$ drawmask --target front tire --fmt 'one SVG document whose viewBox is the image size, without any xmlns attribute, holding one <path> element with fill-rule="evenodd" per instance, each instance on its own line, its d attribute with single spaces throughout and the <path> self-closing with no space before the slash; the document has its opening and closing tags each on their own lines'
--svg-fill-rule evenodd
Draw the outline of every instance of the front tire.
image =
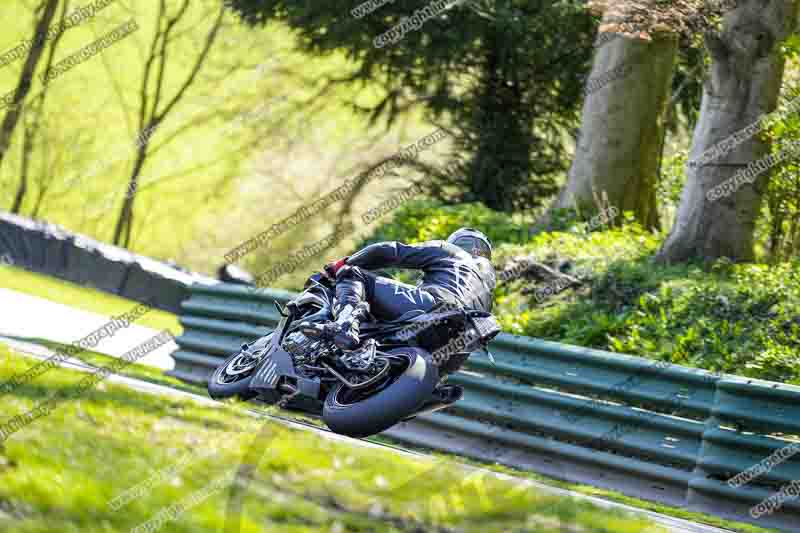
<svg viewBox="0 0 800 533">
<path fill-rule="evenodd" d="M 430 355 L 427 351 L 417 348 L 406 347 L 390 350 L 391 354 L 403 354 L 409 358 L 409 364 L 400 376 L 379 392 L 361 401 L 349 402 L 346 397 L 351 390 L 341 383 L 337 384 L 327 395 L 323 410 L 323 420 L 330 429 L 336 433 L 359 438 L 376 434 L 388 429 L 413 413 L 426 401 L 430 399 L 439 377 L 438 369 L 433 363 Z"/>
<path fill-rule="evenodd" d="M 223 399 L 236 396 L 242 400 L 246 401 L 256 397 L 258 393 L 250 389 L 250 384 L 255 370 L 258 366 L 259 360 L 250 358 L 244 359 L 243 350 L 231 355 L 219 366 L 215 370 L 210 377 L 208 383 L 208 392 L 210 397 L 216 399 Z M 272 332 L 249 345 L 249 350 L 256 353 L 268 347 L 272 334 Z"/>
</svg>

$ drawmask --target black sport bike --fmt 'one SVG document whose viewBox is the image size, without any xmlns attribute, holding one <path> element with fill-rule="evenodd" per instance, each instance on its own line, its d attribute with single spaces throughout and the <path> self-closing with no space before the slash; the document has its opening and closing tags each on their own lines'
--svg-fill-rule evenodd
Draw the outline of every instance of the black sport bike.
<svg viewBox="0 0 800 533">
<path fill-rule="evenodd" d="M 461 397 L 460 387 L 439 384 L 446 375 L 457 370 L 476 349 L 484 349 L 501 329 L 491 313 L 444 307 L 425 312 L 419 310 L 411 311 L 392 321 L 363 321 L 360 328 L 361 348 L 345 353 L 328 338 L 318 335 L 313 327 L 332 320 L 332 308 L 335 291 L 334 281 L 318 273 L 308 278 L 303 292 L 282 308 L 276 303 L 282 318 L 274 331 L 250 343 L 243 344 L 241 350 L 227 358 L 211 375 L 208 386 L 210 396 L 217 399 L 237 396 L 245 400 L 257 398 L 265 402 L 321 415 L 327 426 L 334 432 L 354 437 L 363 437 L 379 433 L 404 420 L 451 405 Z"/>
</svg>

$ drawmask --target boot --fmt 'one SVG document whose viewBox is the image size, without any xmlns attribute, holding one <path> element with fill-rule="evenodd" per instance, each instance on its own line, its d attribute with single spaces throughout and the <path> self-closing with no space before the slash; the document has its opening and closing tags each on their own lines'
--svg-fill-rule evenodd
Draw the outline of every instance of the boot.
<svg viewBox="0 0 800 533">
<path fill-rule="evenodd" d="M 335 323 L 335 332 L 333 336 L 333 342 L 340 348 L 347 351 L 354 350 L 359 347 L 360 343 L 359 332 L 360 334 L 360 322 L 368 316 L 369 306 L 365 301 L 355 305 L 349 304 L 338 304 L 334 309 Z"/>
<path fill-rule="evenodd" d="M 365 289 L 364 284 L 361 280 L 348 276 L 341 276 L 337 279 L 336 288 L 336 303 L 333 310 L 335 321 L 333 341 L 338 347 L 344 350 L 355 350 L 360 344 L 359 332 L 360 328 L 360 322 L 368 316 L 369 306 L 365 301 Z"/>
</svg>

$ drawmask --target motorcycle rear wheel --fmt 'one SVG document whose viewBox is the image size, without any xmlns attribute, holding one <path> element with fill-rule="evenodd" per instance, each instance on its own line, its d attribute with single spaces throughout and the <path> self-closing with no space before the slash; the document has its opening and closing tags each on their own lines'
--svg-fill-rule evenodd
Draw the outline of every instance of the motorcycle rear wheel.
<svg viewBox="0 0 800 533">
<path fill-rule="evenodd" d="M 358 393 L 342 383 L 337 384 L 327 395 L 323 409 L 323 420 L 330 429 L 336 433 L 359 438 L 377 434 L 393 426 L 416 411 L 424 402 L 430 399 L 439 377 L 438 369 L 433 363 L 429 353 L 419 348 L 405 347 L 392 350 L 388 353 L 405 355 L 410 362 L 401 374 L 375 393 L 363 399 L 358 399 Z"/>
</svg>

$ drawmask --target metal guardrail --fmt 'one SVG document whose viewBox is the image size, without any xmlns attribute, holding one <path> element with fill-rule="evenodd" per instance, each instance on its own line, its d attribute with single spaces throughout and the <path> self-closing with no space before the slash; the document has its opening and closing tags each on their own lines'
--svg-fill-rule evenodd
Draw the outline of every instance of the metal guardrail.
<svg viewBox="0 0 800 533">
<path fill-rule="evenodd" d="M 465 388 L 464 399 L 449 409 L 397 425 L 383 434 L 401 442 L 530 470 L 559 479 L 616 490 L 635 497 L 787 531 L 800 531 L 800 500 L 790 498 L 772 513 L 754 519 L 749 510 L 800 477 L 800 453 L 773 467 L 744 485 L 734 488 L 726 482 L 792 442 L 800 433 L 800 387 L 711 373 L 630 356 L 503 334 L 491 343 L 496 366 L 481 354 L 474 354 L 462 370 L 448 379 Z M 191 382 L 205 382 L 215 366 L 242 344 L 266 333 L 280 319 L 273 302 L 286 303 L 294 294 L 276 290 L 255 290 L 235 285 L 192 286 L 191 297 L 182 304 L 184 333 L 177 341 L 181 349 L 173 354 L 177 364 L 171 375 Z"/>
</svg>

